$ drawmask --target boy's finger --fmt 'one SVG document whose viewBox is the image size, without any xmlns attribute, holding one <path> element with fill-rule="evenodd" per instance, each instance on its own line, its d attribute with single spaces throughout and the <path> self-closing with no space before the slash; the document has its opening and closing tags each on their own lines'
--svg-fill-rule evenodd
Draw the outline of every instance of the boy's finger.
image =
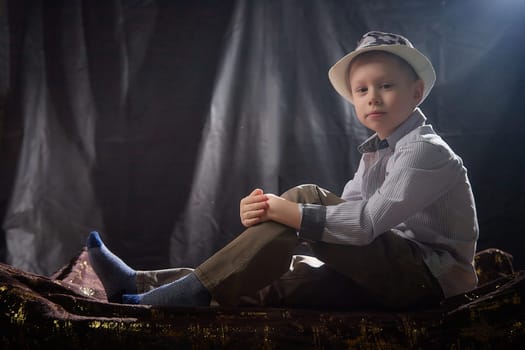
<svg viewBox="0 0 525 350">
<path fill-rule="evenodd" d="M 249 227 L 257 223 L 258 223 L 259 219 L 257 218 L 255 219 L 251 219 L 243 220 L 243 224 L 245 227 Z"/>
<path fill-rule="evenodd" d="M 268 197 L 266 195 L 262 194 L 260 195 L 255 195 L 247 197 L 243 200 L 244 203 L 248 205 L 255 203 L 258 203 L 267 201 Z"/>
<path fill-rule="evenodd" d="M 249 211 L 242 214 L 242 220 L 244 223 L 244 221 L 253 219 L 258 218 L 264 214 L 264 210 L 260 210 L 256 211 Z"/>
<path fill-rule="evenodd" d="M 262 189 L 257 188 L 253 190 L 250 194 L 250 196 L 260 195 L 264 193 L 262 190 Z"/>
</svg>

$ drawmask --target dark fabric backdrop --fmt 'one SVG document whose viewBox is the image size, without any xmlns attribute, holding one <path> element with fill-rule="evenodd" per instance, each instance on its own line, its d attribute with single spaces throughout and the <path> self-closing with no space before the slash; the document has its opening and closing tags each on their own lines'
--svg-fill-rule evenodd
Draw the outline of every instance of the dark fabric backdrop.
<svg viewBox="0 0 525 350">
<path fill-rule="evenodd" d="M 460 155 L 467 165 L 477 201 L 481 233 L 479 248 L 498 247 L 514 255 L 516 266 L 524 265 L 522 217 L 525 195 L 521 108 L 524 95 L 525 26 L 522 0 L 399 1 L 285 0 L 248 1 L 93 0 L 5 0 L 0 3 L 0 86 L 5 106 L 1 122 L 1 167 L 0 207 L 3 223 L 0 244 L 1 260 L 25 270 L 45 274 L 52 273 L 80 251 L 89 230 L 99 230 L 108 245 L 135 268 L 159 268 L 178 265 L 195 266 L 240 233 L 238 201 L 256 186 L 277 194 L 299 183 L 316 183 L 339 194 L 360 160 L 355 147 L 370 134 L 356 121 L 352 107 L 334 92 L 327 79 L 327 70 L 343 54 L 353 49 L 358 38 L 368 30 L 394 31 L 405 35 L 433 61 L 439 77 L 435 88 L 422 107 L 429 120 Z"/>
</svg>

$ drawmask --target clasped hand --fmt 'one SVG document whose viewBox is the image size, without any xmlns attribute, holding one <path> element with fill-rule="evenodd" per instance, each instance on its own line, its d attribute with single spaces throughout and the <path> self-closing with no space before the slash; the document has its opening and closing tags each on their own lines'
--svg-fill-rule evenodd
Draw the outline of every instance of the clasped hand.
<svg viewBox="0 0 525 350">
<path fill-rule="evenodd" d="M 297 203 L 292 202 L 273 194 L 264 193 L 262 189 L 255 189 L 247 196 L 240 201 L 240 218 L 242 223 L 245 227 L 249 227 L 270 220 L 298 229 L 300 227 L 301 217 L 300 211 Z"/>
<path fill-rule="evenodd" d="M 267 211 L 269 208 L 269 194 L 265 194 L 261 189 L 255 189 L 247 196 L 243 198 L 240 202 L 240 218 L 242 223 L 245 227 L 249 227 L 261 222 L 267 221 L 268 219 Z"/>
</svg>

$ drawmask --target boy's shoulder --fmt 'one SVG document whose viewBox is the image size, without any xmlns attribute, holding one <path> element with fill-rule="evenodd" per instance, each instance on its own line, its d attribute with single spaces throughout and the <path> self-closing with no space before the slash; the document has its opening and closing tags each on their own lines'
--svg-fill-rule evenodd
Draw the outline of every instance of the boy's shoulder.
<svg viewBox="0 0 525 350">
<path fill-rule="evenodd" d="M 416 128 L 412 130 L 399 140 L 396 145 L 400 146 L 407 145 L 413 143 L 421 143 L 430 147 L 442 147 L 448 149 L 452 151 L 449 145 L 445 141 L 433 128 L 431 124 L 426 124 Z"/>
<path fill-rule="evenodd" d="M 425 124 L 414 129 L 408 133 L 397 142 L 396 146 L 396 150 L 403 152 L 403 149 L 412 148 L 417 148 L 421 157 L 428 157 L 437 160 L 436 158 L 456 159 L 460 159 L 449 145 L 433 128 L 431 124 Z"/>
</svg>

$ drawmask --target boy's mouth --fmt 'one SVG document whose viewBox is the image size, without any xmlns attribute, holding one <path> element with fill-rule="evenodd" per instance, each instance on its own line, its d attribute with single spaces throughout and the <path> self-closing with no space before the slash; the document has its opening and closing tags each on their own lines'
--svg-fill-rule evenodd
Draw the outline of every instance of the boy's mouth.
<svg viewBox="0 0 525 350">
<path fill-rule="evenodd" d="M 369 113 L 365 116 L 368 118 L 379 118 L 383 117 L 386 113 L 387 112 L 378 111 L 374 111 Z"/>
</svg>

